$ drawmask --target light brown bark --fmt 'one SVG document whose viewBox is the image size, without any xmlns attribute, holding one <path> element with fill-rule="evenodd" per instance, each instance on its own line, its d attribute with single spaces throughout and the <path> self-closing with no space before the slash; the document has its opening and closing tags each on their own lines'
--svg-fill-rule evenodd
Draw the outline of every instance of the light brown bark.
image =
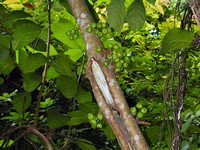
<svg viewBox="0 0 200 150">
<path fill-rule="evenodd" d="M 117 138 L 120 145 L 123 150 L 145 150 L 149 149 L 147 144 L 136 122 L 131 113 L 124 96 L 116 79 L 111 66 L 107 67 L 103 67 L 102 63 L 106 58 L 100 53 L 96 51 L 96 46 L 100 46 L 103 48 L 102 44 L 100 40 L 96 35 L 92 33 L 88 33 L 86 30 L 89 25 L 94 21 L 86 5 L 84 0 L 67 0 L 72 10 L 74 16 L 78 24 L 84 38 L 88 58 L 87 75 L 91 83 L 96 100 L 99 106 L 101 112 L 104 116 L 105 119 L 110 125 Z M 112 103 L 108 103 L 107 95 L 114 102 Z M 103 91 L 105 90 L 100 86 L 108 87 L 108 91 Z M 101 74 L 103 76 L 96 77 Z"/>
</svg>

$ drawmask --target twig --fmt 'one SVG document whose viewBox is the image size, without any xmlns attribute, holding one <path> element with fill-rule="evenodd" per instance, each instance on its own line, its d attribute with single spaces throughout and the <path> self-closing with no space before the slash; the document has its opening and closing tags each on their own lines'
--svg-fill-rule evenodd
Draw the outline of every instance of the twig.
<svg viewBox="0 0 200 150">
<path fill-rule="evenodd" d="M 35 127 L 35 129 L 38 125 L 39 112 L 40 104 L 41 100 L 44 87 L 46 79 L 46 76 L 48 67 L 48 63 L 49 62 L 45 63 L 42 77 L 42 81 L 39 93 L 37 99 L 37 104 L 35 112 L 35 117 L 33 127 Z M 50 12 L 51 4 L 50 5 L 51 1 L 52 0 L 47 0 L 48 4 L 48 31 L 47 40 L 46 55 L 48 62 L 49 60 L 50 44 L 50 43 L 51 37 L 50 39 L 51 33 L 51 16 Z"/>
</svg>

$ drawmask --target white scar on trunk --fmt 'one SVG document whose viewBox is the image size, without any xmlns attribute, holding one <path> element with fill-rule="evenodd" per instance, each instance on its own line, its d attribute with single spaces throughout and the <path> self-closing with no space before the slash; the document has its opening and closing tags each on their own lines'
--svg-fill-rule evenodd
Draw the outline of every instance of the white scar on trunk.
<svg viewBox="0 0 200 150">
<path fill-rule="evenodd" d="M 92 65 L 91 63 L 92 70 L 93 76 L 94 74 L 95 81 L 96 81 L 98 86 L 102 93 L 106 101 L 109 105 L 114 106 L 114 101 L 109 89 L 107 82 L 105 78 L 105 76 L 100 67 L 98 63 L 92 58 L 91 61 L 92 59 Z"/>
</svg>

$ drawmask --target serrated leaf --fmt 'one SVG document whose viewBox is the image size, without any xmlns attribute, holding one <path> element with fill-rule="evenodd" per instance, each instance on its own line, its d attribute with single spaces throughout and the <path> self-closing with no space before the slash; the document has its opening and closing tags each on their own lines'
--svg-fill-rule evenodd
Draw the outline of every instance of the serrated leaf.
<svg viewBox="0 0 200 150">
<path fill-rule="evenodd" d="M 13 99 L 12 103 L 14 107 L 15 110 L 21 115 L 29 108 L 31 104 L 32 98 L 31 94 L 26 92 L 27 93 L 20 93 L 13 97 Z"/>
<path fill-rule="evenodd" d="M 72 98 L 72 97 L 76 96 L 78 87 L 77 82 L 77 80 L 78 79 L 67 76 L 59 76 L 56 81 L 56 84 L 60 92 L 67 98 Z"/>
<path fill-rule="evenodd" d="M 21 21 L 17 21 L 16 26 L 16 27 L 13 31 L 13 37 L 12 46 L 14 50 L 16 50 L 20 49 L 25 46 L 29 44 L 29 43 L 33 41 L 37 38 L 38 38 L 41 32 L 41 31 L 40 27 L 31 21 L 27 20 L 19 20 Z"/>
<path fill-rule="evenodd" d="M 68 116 L 72 117 L 71 118 L 67 123 L 68 126 L 77 125 L 84 123 L 88 123 L 89 122 L 87 116 L 89 114 L 81 111 L 72 111 L 74 112 L 70 112 L 69 111 Z"/>
<path fill-rule="evenodd" d="M 54 60 L 52 65 L 58 74 L 63 75 L 65 75 L 73 77 L 75 76 L 75 75 L 74 71 L 73 73 L 70 66 L 70 62 L 69 58 L 65 55 L 63 54 L 61 54 L 55 57 L 57 58 Z"/>
<path fill-rule="evenodd" d="M 15 68 L 15 64 L 12 59 L 13 58 L 8 58 L 8 59 L 0 61 L 0 74 L 9 75 L 11 71 Z"/>
<path fill-rule="evenodd" d="M 78 139 L 76 143 L 79 147 L 80 148 L 83 150 L 96 150 L 96 149 L 92 142 L 88 140 L 84 139 L 79 139 L 79 141 Z"/>
<path fill-rule="evenodd" d="M 19 53 L 19 66 L 22 71 L 24 74 L 28 73 L 33 72 L 37 69 L 45 64 L 47 59 L 46 58 L 45 56 L 39 53 L 33 54 L 28 55 L 25 50 L 20 50 Z"/>
<path fill-rule="evenodd" d="M 48 109 L 47 112 L 47 122 L 49 127 L 52 128 L 59 128 L 66 125 L 67 122 L 69 121 L 70 117 L 65 115 L 61 114 L 55 110 L 53 109 Z"/>
<path fill-rule="evenodd" d="M 75 62 L 83 56 L 83 54 L 82 50 L 78 49 L 71 49 L 67 50 L 64 54 L 68 55 L 71 60 Z"/>
<path fill-rule="evenodd" d="M 129 24 L 130 28 L 133 30 L 138 30 L 138 29 L 140 30 L 143 26 L 145 22 L 146 14 L 144 5 L 142 0 L 134 0 L 130 6 L 129 7 L 126 15 L 126 19 Z"/>
<path fill-rule="evenodd" d="M 82 103 L 92 102 L 92 95 L 90 91 L 84 91 L 84 90 L 80 88 L 76 97 L 76 99 L 77 99 L 79 104 Z"/>
<path fill-rule="evenodd" d="M 124 1 L 122 0 L 111 0 L 111 3 L 109 4 L 107 8 L 108 16 L 108 22 L 111 28 L 112 27 L 116 32 L 120 32 L 123 26 L 124 21 L 125 11 Z"/>
<path fill-rule="evenodd" d="M 33 73 L 29 73 L 24 75 L 23 87 L 25 91 L 30 92 L 31 92 L 36 89 L 39 85 L 41 81 L 41 76 L 37 74 Z"/>
<path fill-rule="evenodd" d="M 194 33 L 190 32 L 191 31 L 182 30 L 178 28 L 174 28 L 170 30 L 169 30 L 167 34 L 165 36 L 162 41 L 162 51 L 161 51 L 162 53 L 166 52 L 170 52 L 184 48 L 189 48 L 189 45 L 190 47 L 192 41 L 194 38 Z"/>
</svg>

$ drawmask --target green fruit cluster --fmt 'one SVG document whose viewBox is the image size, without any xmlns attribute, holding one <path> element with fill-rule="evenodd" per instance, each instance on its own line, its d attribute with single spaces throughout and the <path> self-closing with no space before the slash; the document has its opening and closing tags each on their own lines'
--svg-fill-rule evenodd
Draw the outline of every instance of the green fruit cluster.
<svg viewBox="0 0 200 150">
<path fill-rule="evenodd" d="M 116 42 L 114 43 L 109 42 L 107 45 L 104 45 L 107 50 L 108 50 L 107 59 L 107 60 L 103 62 L 103 65 L 107 67 L 108 66 L 110 62 L 114 62 L 113 63 L 115 67 L 115 72 L 118 73 L 123 71 L 124 72 L 128 72 L 127 69 L 131 61 L 130 54 L 130 53 L 129 49 L 123 49 L 120 44 Z M 93 23 L 85 30 L 90 33 L 94 33 L 98 36 L 99 36 L 102 42 L 106 41 L 106 42 L 111 40 L 108 39 L 113 38 L 114 34 L 114 33 L 111 28 L 109 28 L 107 24 L 99 22 L 97 23 Z M 96 51 L 98 52 L 102 52 L 102 48 L 99 46 L 97 46 Z"/>
<path fill-rule="evenodd" d="M 66 33 L 70 40 L 73 40 L 78 38 L 79 37 L 78 34 L 78 30 L 74 29 L 70 29 L 72 30 L 68 30 Z"/>
<path fill-rule="evenodd" d="M 92 33 L 95 33 L 99 38 L 100 36 L 101 41 L 104 41 L 113 37 L 113 33 L 111 28 L 109 28 L 107 24 L 100 22 L 96 23 L 93 23 L 89 26 L 87 27 L 86 31 L 90 33 L 94 32 Z"/>
<path fill-rule="evenodd" d="M 103 115 L 99 113 L 95 116 L 94 114 L 90 113 L 88 113 L 88 118 L 92 128 L 95 128 L 93 129 L 97 128 L 101 129 L 103 125 L 102 126 L 103 119 Z"/>
<path fill-rule="evenodd" d="M 144 107 L 143 106 L 141 102 L 138 102 L 135 107 L 131 107 L 130 109 L 131 113 L 139 118 L 142 118 L 144 114 L 148 113 L 147 112 L 147 109 Z"/>
<path fill-rule="evenodd" d="M 122 48 L 121 47 L 120 45 L 116 43 L 117 44 L 113 44 L 109 43 L 107 46 L 107 48 L 111 50 L 111 53 L 107 55 L 107 58 L 108 60 L 113 62 L 115 67 L 115 72 L 118 73 L 124 71 L 126 71 L 131 61 L 129 54 L 129 52 Z"/>
</svg>

